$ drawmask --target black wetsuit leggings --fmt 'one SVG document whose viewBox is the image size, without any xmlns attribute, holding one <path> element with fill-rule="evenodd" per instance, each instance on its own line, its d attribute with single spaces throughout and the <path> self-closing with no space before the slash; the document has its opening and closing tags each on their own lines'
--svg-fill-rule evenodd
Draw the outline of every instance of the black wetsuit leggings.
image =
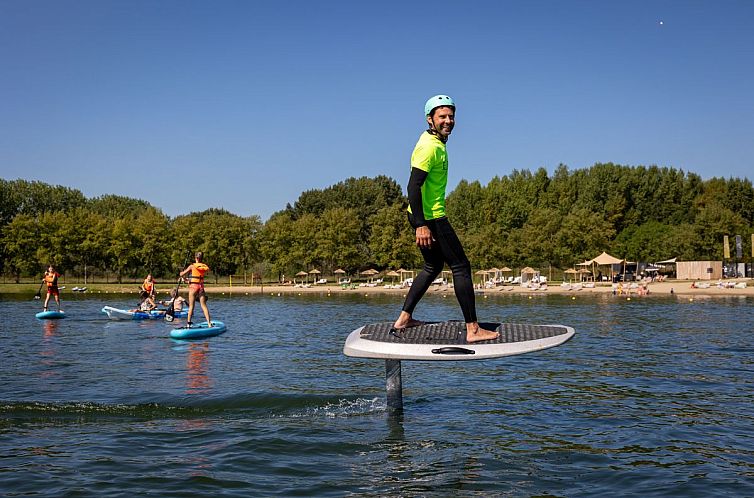
<svg viewBox="0 0 754 498">
<path fill-rule="evenodd" d="M 465 323 L 477 322 L 475 300 L 470 263 L 456 234 L 446 217 L 437 219 L 427 220 L 426 224 L 430 230 L 434 239 L 430 248 L 420 248 L 423 257 L 425 262 L 422 270 L 414 280 L 404 303 L 403 311 L 411 314 L 432 283 L 441 273 L 446 262 L 452 271 L 455 295 L 461 307 Z M 412 215 L 409 212 L 409 222 L 414 226 Z"/>
</svg>

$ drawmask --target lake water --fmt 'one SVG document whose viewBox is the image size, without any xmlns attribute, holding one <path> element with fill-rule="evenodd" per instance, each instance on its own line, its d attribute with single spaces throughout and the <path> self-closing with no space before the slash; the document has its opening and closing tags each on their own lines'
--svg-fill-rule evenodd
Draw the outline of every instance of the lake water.
<svg viewBox="0 0 754 498">
<path fill-rule="evenodd" d="M 578 334 L 565 345 L 541 352 L 495 360 L 459 362 L 403 362 L 404 415 L 391 417 L 385 407 L 384 361 L 347 358 L 341 352 L 346 335 L 360 324 L 392 320 L 400 309 L 402 297 L 336 292 L 331 295 L 212 296 L 209 302 L 214 317 L 229 326 L 227 334 L 199 342 L 179 343 L 167 338 L 171 326 L 161 321 L 111 322 L 99 311 L 103 305 L 134 306 L 132 295 L 65 295 L 66 320 L 42 321 L 33 318 L 42 305 L 28 296 L 0 298 L 2 363 L 0 374 L 0 494 L 7 496 L 575 496 L 731 496 L 754 496 L 754 300 L 740 297 L 710 299 L 665 297 L 627 299 L 610 296 L 503 295 L 477 299 L 480 320 L 573 325 Z M 421 319 L 461 319 L 454 296 L 427 295 L 415 315 Z"/>
</svg>

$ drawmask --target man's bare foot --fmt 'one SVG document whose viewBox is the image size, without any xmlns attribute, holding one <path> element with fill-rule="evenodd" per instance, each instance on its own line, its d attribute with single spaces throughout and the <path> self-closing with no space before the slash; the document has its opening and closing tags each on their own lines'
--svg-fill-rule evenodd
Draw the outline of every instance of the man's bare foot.
<svg viewBox="0 0 754 498">
<path fill-rule="evenodd" d="M 468 323 L 467 326 L 467 335 L 466 337 L 467 343 L 470 343 L 496 339 L 499 335 L 498 331 L 493 331 L 481 328 L 477 323 Z"/>
<path fill-rule="evenodd" d="M 405 312 L 401 312 L 401 314 L 395 322 L 393 326 L 394 329 L 399 330 L 419 326 L 425 323 L 422 321 L 413 319 L 409 314 Z"/>
</svg>

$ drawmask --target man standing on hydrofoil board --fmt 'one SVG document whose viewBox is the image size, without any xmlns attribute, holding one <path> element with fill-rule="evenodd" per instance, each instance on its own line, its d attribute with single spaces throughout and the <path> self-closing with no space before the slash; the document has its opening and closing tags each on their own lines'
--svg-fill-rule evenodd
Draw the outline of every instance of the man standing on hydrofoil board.
<svg viewBox="0 0 754 498">
<path fill-rule="evenodd" d="M 454 290 L 466 323 L 466 340 L 470 343 L 498 338 L 498 332 L 480 328 L 476 315 L 475 300 L 470 263 L 456 234 L 448 220 L 445 209 L 445 197 L 448 175 L 448 162 L 446 143 L 455 125 L 455 103 L 448 95 L 435 95 L 425 103 L 425 114 L 429 129 L 422 133 L 411 156 L 411 172 L 408 184 L 408 219 L 416 234 L 416 243 L 424 259 L 424 267 L 412 284 L 400 314 L 393 327 L 395 334 L 406 328 L 421 325 L 421 321 L 413 319 L 412 315 L 416 306 L 447 263 L 453 274 Z"/>
</svg>

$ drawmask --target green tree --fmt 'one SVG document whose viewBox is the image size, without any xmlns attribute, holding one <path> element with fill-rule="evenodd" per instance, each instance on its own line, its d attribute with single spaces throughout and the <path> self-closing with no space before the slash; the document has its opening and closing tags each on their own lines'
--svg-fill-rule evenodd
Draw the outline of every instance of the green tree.
<svg viewBox="0 0 754 498">
<path fill-rule="evenodd" d="M 292 258 L 291 271 L 310 271 L 317 262 L 316 253 L 312 251 L 313 245 L 319 225 L 317 217 L 315 215 L 307 213 L 298 218 L 293 224 L 292 243 L 289 249 L 289 258 Z"/>
<path fill-rule="evenodd" d="M 135 260 L 139 262 L 139 269 L 144 273 L 151 273 L 155 275 L 164 275 L 170 268 L 169 256 L 170 230 L 169 219 L 158 209 L 150 207 L 141 212 L 136 218 L 133 228 L 133 236 L 137 242 L 137 246 L 134 256 Z"/>
<path fill-rule="evenodd" d="M 745 220 L 739 215 L 728 209 L 715 204 L 701 209 L 694 225 L 693 237 L 695 259 L 712 260 L 723 260 L 723 244 L 724 236 L 743 232 L 747 227 Z"/>
<path fill-rule="evenodd" d="M 554 240 L 554 244 L 564 247 L 573 259 L 573 264 L 593 258 L 602 252 L 610 249 L 610 245 L 615 234 L 615 230 L 609 222 L 605 219 L 603 214 L 592 212 L 584 208 L 576 208 L 563 219 L 562 224 Z"/>
<path fill-rule="evenodd" d="M 236 272 L 242 271 L 246 282 L 246 272 L 250 270 L 254 273 L 260 273 L 264 276 L 266 266 L 262 264 L 261 245 L 261 234 L 263 226 L 259 217 L 255 215 L 240 220 L 241 225 L 240 230 L 240 239 L 236 242 L 240 244 L 240 252 L 235 262 L 237 267 Z"/>
<path fill-rule="evenodd" d="M 136 222 L 134 218 L 129 216 L 112 220 L 110 234 L 110 246 L 108 250 L 108 258 L 110 262 L 112 270 L 116 273 L 118 282 L 122 284 L 122 279 L 124 275 L 131 276 L 135 276 L 137 270 L 141 265 L 138 256 L 138 251 L 140 242 L 138 237 L 134 235 Z"/>
<path fill-rule="evenodd" d="M 265 224 L 261 232 L 260 243 L 261 255 L 270 265 L 271 271 L 278 275 L 278 279 L 282 279 L 285 274 L 289 276 L 295 273 L 294 269 L 296 261 L 294 256 L 289 252 L 289 248 L 293 246 L 294 240 L 293 232 L 294 228 L 294 224 L 288 212 L 282 212 L 273 215 Z"/>
<path fill-rule="evenodd" d="M 37 219 L 42 228 L 40 235 L 40 243 L 37 248 L 36 255 L 38 261 L 45 265 L 50 264 L 55 265 L 58 271 L 63 273 L 72 267 L 77 249 L 74 241 L 71 236 L 71 233 L 74 228 L 69 216 L 65 213 L 60 211 L 47 211 L 38 216 Z"/>
<path fill-rule="evenodd" d="M 487 224 L 461 235 L 459 234 L 465 252 L 473 268 L 486 269 L 501 266 L 513 264 L 513 255 L 512 251 L 508 250 L 509 234 L 504 233 L 500 224 Z"/>
<path fill-rule="evenodd" d="M 360 242 L 359 235 L 361 227 L 357 213 L 351 208 L 336 207 L 323 212 L 318 221 L 318 227 L 314 235 L 313 254 L 318 266 L 324 271 L 330 274 L 338 267 L 343 267 L 351 270 L 358 266 L 361 257 L 359 247 Z"/>
<path fill-rule="evenodd" d="M 416 245 L 415 232 L 408 223 L 405 208 L 398 203 L 384 207 L 374 215 L 370 240 L 370 249 L 373 256 L 373 261 L 362 261 L 361 264 L 373 263 L 381 268 L 397 269 L 402 267 L 407 268 L 414 268 L 420 265 L 422 260 L 421 255 Z M 357 261 L 358 253 L 356 253 L 351 269 L 358 265 Z"/>
<path fill-rule="evenodd" d="M 629 227 L 623 230 L 616 238 L 612 246 L 615 254 L 630 260 L 649 262 L 658 261 L 668 258 L 670 244 L 668 240 L 672 227 L 656 221 L 652 220 L 642 225 Z"/>
<path fill-rule="evenodd" d="M 96 269 L 105 270 L 110 266 L 108 259 L 109 235 L 109 222 L 104 216 L 90 211 L 86 207 L 81 207 L 68 213 L 68 236 L 70 245 L 75 248 L 71 257 L 72 269 L 77 269 L 79 273 L 86 276 Z"/>
<path fill-rule="evenodd" d="M 14 275 L 17 284 L 23 274 L 34 275 L 39 273 L 42 266 L 37 258 L 36 252 L 42 242 L 40 225 L 36 219 L 29 215 L 21 214 L 15 216 L 3 229 L 1 240 L 5 255 L 6 270 Z"/>
<path fill-rule="evenodd" d="M 132 216 L 136 218 L 149 209 L 155 209 L 147 202 L 142 200 L 116 195 L 109 194 L 98 197 L 89 200 L 87 204 L 89 209 L 98 214 L 111 218 L 120 218 L 126 216 Z"/>
</svg>

